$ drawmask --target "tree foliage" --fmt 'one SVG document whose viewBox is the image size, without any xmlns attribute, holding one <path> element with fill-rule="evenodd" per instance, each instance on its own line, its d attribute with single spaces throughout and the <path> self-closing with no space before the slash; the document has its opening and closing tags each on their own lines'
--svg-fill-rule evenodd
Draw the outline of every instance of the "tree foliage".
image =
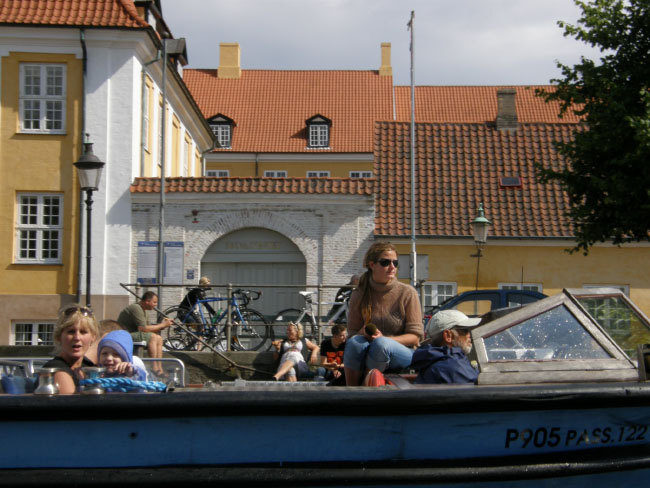
<svg viewBox="0 0 650 488">
<path fill-rule="evenodd" d="M 598 62 L 582 57 L 579 63 L 571 67 L 558 63 L 564 78 L 551 80 L 556 89 L 541 92 L 546 99 L 560 102 L 562 114 L 571 111 L 582 117 L 585 130 L 577 130 L 572 142 L 556 144 L 557 149 L 569 163 L 565 169 L 557 171 L 547 168 L 540 168 L 541 182 L 558 181 L 569 195 L 570 202 L 569 215 L 575 226 L 576 245 L 574 251 L 581 250 L 586 254 L 594 243 L 612 241 L 616 244 L 650 239 L 650 0 L 573 0 L 583 10 L 577 25 L 558 22 L 565 35 L 599 48 L 602 54 Z"/>
</svg>

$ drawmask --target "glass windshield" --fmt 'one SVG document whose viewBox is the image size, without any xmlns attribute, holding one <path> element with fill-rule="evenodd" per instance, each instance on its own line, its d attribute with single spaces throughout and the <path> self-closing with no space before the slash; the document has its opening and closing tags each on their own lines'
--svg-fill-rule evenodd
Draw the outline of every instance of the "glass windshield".
<svg viewBox="0 0 650 488">
<path fill-rule="evenodd" d="M 650 330 L 644 322 L 621 296 L 600 296 L 598 297 L 577 297 L 579 301 L 587 311 L 624 351 L 632 358 L 636 358 L 636 345 L 650 343 Z"/>
<path fill-rule="evenodd" d="M 602 347 L 582 326 L 564 305 L 552 309 L 484 339 L 488 361 L 495 361 L 504 360 L 511 361 L 596 359 L 603 359 L 611 357 Z"/>
</svg>

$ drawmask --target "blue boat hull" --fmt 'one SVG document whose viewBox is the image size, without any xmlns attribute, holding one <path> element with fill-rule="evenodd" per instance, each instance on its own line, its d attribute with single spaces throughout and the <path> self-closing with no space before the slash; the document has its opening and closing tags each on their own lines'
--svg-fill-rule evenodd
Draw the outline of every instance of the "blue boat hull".
<svg viewBox="0 0 650 488">
<path fill-rule="evenodd" d="M 184 482 L 202 484 L 215 480 L 276 485 L 284 481 L 299 485 L 430 486 L 556 486 L 614 486 L 646 479 L 650 472 L 650 388 L 643 383 L 488 387 L 441 387 L 413 390 L 326 388 L 321 391 L 237 390 L 159 394 L 123 394 L 57 397 L 11 396 L 0 397 L 0 428 L 5 440 L 0 447 L 0 469 L 3 482 L 12 479 L 51 482 L 78 478 L 85 484 L 114 482 L 118 472 L 127 484 Z"/>
</svg>

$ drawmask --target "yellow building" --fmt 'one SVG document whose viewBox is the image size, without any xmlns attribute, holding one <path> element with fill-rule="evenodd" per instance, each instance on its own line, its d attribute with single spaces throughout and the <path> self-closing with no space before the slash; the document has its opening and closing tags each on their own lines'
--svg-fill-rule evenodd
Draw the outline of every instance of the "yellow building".
<svg viewBox="0 0 650 488">
<path fill-rule="evenodd" d="M 167 30 L 155 2 L 69 0 L 51 10 L 52 2 L 6 0 L 0 10 L 0 168 L 4 185 L 0 198 L 0 311 L 0 344 L 51 344 L 53 323 L 61 305 L 75 300 L 91 303 L 85 296 L 85 244 L 78 238 L 85 235 L 80 224 L 85 212 L 74 162 L 80 158 L 84 134 L 89 134 L 95 153 L 106 165 L 100 188 L 93 194 L 92 277 L 92 305 L 99 317 L 113 317 L 129 300 L 118 284 L 130 278 L 132 246 L 129 229 L 131 220 L 128 187 L 134 177 L 159 175 L 163 61 L 159 34 Z M 202 153 L 212 147 L 214 138 L 182 81 L 180 72 L 186 56 L 182 43 L 168 56 L 167 95 L 166 173 L 172 175 L 199 175 L 202 170 Z"/>
</svg>

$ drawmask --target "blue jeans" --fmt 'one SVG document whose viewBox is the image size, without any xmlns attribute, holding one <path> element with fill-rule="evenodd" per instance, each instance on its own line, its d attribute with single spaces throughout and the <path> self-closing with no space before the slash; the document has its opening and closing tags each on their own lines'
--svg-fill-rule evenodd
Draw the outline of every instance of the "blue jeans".
<svg viewBox="0 0 650 488">
<path fill-rule="evenodd" d="M 347 340 L 344 355 L 344 363 L 346 368 L 361 371 L 365 369 L 377 369 L 381 372 L 395 371 L 399 371 L 406 368 L 410 365 L 414 350 L 407 347 L 388 337 L 381 336 L 370 342 L 363 336 L 357 335 Z"/>
</svg>

